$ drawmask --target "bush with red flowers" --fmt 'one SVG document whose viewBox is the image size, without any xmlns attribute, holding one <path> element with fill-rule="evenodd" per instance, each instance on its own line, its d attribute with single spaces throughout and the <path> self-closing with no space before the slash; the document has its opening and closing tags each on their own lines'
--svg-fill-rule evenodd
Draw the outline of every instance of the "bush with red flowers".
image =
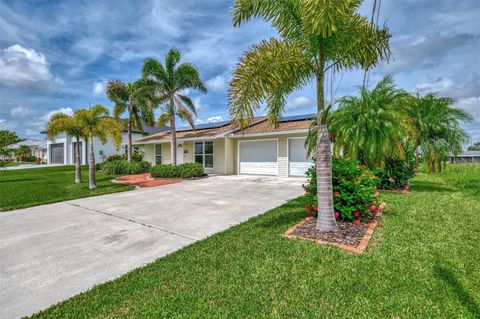
<svg viewBox="0 0 480 319">
<path fill-rule="evenodd" d="M 353 221 L 368 221 L 378 208 L 378 200 L 379 193 L 375 187 L 380 181 L 370 170 L 356 161 L 342 158 L 333 159 L 332 166 L 333 175 L 332 175 L 335 216 L 338 220 Z M 314 164 L 307 172 L 309 183 L 303 186 L 306 193 L 306 202 L 305 209 L 308 215 L 316 215 L 318 208 L 317 195 L 316 168 Z"/>
</svg>

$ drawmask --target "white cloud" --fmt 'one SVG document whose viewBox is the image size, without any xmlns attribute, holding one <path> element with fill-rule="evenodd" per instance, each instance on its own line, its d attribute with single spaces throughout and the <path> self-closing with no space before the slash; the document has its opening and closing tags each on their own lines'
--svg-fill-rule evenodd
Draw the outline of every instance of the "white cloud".
<svg viewBox="0 0 480 319">
<path fill-rule="evenodd" d="M 295 110 L 310 106 L 312 106 L 312 102 L 313 103 L 311 98 L 303 96 L 297 96 L 292 99 L 288 100 L 285 108 L 288 110 Z"/>
<path fill-rule="evenodd" d="M 197 118 L 195 122 L 197 124 L 203 124 L 208 123 L 219 122 L 224 120 L 222 116 L 212 116 L 205 119 L 203 119 Z"/>
<path fill-rule="evenodd" d="M 94 83 L 92 91 L 92 94 L 96 96 L 101 95 L 103 95 L 105 91 L 106 82 L 104 79 L 103 81 L 99 81 L 95 82 Z"/>
<path fill-rule="evenodd" d="M 29 115 L 33 112 L 29 109 L 22 106 L 18 106 L 13 108 L 10 111 L 10 115 L 13 117 L 24 117 Z"/>
<path fill-rule="evenodd" d="M 0 84 L 12 86 L 22 85 L 29 86 L 37 86 L 47 84 L 55 79 L 50 70 L 50 66 L 43 54 L 32 49 L 26 48 L 18 44 L 16 44 L 0 51 Z"/>
<path fill-rule="evenodd" d="M 200 97 L 196 97 L 192 99 L 192 101 L 197 111 L 197 112 L 201 110 L 205 111 L 206 110 L 209 108 L 209 105 L 202 102 Z"/>
<path fill-rule="evenodd" d="M 43 115 L 41 118 L 42 121 L 45 122 L 49 121 L 52 116 L 57 113 L 63 113 L 67 115 L 72 115 L 74 111 L 73 110 L 71 107 L 67 107 L 65 108 L 61 108 L 54 110 L 51 111 Z"/>
<path fill-rule="evenodd" d="M 228 79 L 226 74 L 220 74 L 211 79 L 207 80 L 206 84 L 208 89 L 212 91 L 218 92 L 222 92 L 225 91 L 228 85 Z"/>
</svg>

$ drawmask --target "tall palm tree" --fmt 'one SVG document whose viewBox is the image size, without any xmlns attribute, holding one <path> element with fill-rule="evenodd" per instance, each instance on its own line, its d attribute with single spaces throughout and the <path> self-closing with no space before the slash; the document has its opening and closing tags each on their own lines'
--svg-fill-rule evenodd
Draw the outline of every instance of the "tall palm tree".
<svg viewBox="0 0 480 319">
<path fill-rule="evenodd" d="M 101 143 L 105 144 L 108 137 L 111 137 L 117 149 L 119 149 L 121 142 L 121 137 L 122 127 L 118 120 L 109 117 L 109 110 L 103 105 L 98 104 L 88 109 L 76 110 L 76 115 L 85 133 L 88 138 L 89 144 L 89 188 L 92 189 L 96 188 L 96 173 L 93 143 L 93 138 L 95 137 L 99 139 Z"/>
<path fill-rule="evenodd" d="M 412 147 L 416 149 L 420 148 L 422 152 L 422 156 L 425 160 L 431 173 L 438 171 L 440 172 L 442 168 L 441 164 L 446 158 L 449 151 L 455 155 L 461 152 L 463 144 L 468 141 L 468 135 L 460 126 L 460 122 L 468 123 L 474 119 L 468 113 L 460 109 L 453 107 L 455 100 L 445 97 L 437 97 L 431 93 L 425 96 L 417 96 L 416 101 L 409 110 L 410 115 L 416 129 L 416 135 L 411 139 Z"/>
<path fill-rule="evenodd" d="M 331 114 L 328 123 L 335 141 L 334 150 L 338 155 L 341 149 L 345 155 L 356 159 L 370 167 L 383 167 L 387 158 L 404 157 L 404 146 L 409 132 L 413 130 L 413 125 L 407 113 L 410 97 L 408 93 L 395 87 L 395 83 L 391 77 L 386 77 L 370 90 L 364 87 L 360 87 L 359 96 L 347 96 L 338 100 L 339 108 Z"/>
<path fill-rule="evenodd" d="M 56 137 L 61 133 L 64 132 L 70 136 L 75 137 L 76 141 L 75 148 L 76 146 L 75 166 L 75 183 L 81 183 L 81 154 L 80 143 L 81 139 L 87 137 L 81 122 L 79 121 L 78 112 L 76 112 L 71 116 L 67 115 L 63 113 L 57 113 L 52 116 L 47 124 L 46 132 L 49 139 L 54 142 Z"/>
<path fill-rule="evenodd" d="M 113 114 L 118 120 L 124 112 L 128 112 L 127 125 L 128 138 L 127 149 L 127 158 L 130 163 L 132 160 L 132 129 L 143 130 L 142 123 L 143 122 L 150 124 L 153 122 L 153 113 L 150 103 L 152 100 L 148 94 L 150 93 L 141 80 L 129 83 L 124 83 L 119 80 L 112 80 L 107 83 L 106 92 L 109 99 L 115 103 Z"/>
<path fill-rule="evenodd" d="M 193 117 L 196 116 L 196 108 L 192 101 L 185 93 L 186 90 L 194 89 L 203 93 L 207 93 L 207 89 L 200 77 L 198 70 L 193 64 L 187 63 L 178 64 L 180 61 L 181 55 L 178 50 L 172 49 L 166 54 L 165 61 L 165 65 L 155 59 L 149 58 L 146 59 L 142 70 L 144 79 L 147 87 L 154 91 L 156 100 L 155 105 L 160 108 L 161 112 L 157 125 L 160 126 L 170 123 L 171 131 L 171 146 L 172 162 L 175 166 L 177 162 L 176 155 L 176 127 L 175 118 L 177 115 L 180 119 L 185 120 L 195 129 L 195 126 Z"/>
<path fill-rule="evenodd" d="M 232 12 L 234 26 L 239 26 L 253 18 L 260 18 L 272 24 L 279 34 L 279 38 L 271 38 L 249 48 L 242 58 L 234 73 L 229 90 L 230 113 L 232 120 L 244 126 L 255 114 L 262 102 L 267 102 L 268 118 L 276 126 L 285 108 L 286 96 L 312 81 L 316 81 L 318 130 L 316 159 L 318 188 L 318 210 L 317 229 L 324 231 L 333 231 L 337 230 L 333 207 L 331 151 L 326 120 L 328 111 L 325 101 L 325 74 L 329 70 L 351 69 L 357 67 L 368 69 L 389 56 L 389 31 L 385 28 L 379 28 L 357 12 L 361 2 L 357 0 L 285 0 L 281 1 L 269 0 L 236 0 Z"/>
</svg>

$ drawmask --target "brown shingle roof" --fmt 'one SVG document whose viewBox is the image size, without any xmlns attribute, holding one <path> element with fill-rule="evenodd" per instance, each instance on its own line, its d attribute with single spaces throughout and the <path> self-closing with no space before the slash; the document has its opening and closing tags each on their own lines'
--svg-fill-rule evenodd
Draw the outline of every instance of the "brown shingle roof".
<svg viewBox="0 0 480 319">
<path fill-rule="evenodd" d="M 297 121 L 283 122 L 278 124 L 280 125 L 276 128 L 268 121 L 264 121 L 255 125 L 253 125 L 235 134 L 238 135 L 244 134 L 261 133 L 275 132 L 282 131 L 286 131 L 302 129 L 308 129 L 311 123 L 311 120 L 301 120 Z"/>
<path fill-rule="evenodd" d="M 220 134 L 238 129 L 237 125 L 232 124 L 228 124 L 217 128 L 204 129 L 192 130 L 194 129 L 189 130 L 177 131 L 177 139 L 187 138 L 206 137 L 215 136 Z M 154 140 L 157 141 L 170 141 L 170 131 L 161 132 L 137 139 L 133 142 L 146 142 Z M 252 121 L 252 123 L 265 120 L 265 117 L 255 117 Z"/>
<path fill-rule="evenodd" d="M 222 127 L 206 129 L 190 130 L 177 131 L 177 139 L 181 139 L 203 137 L 213 137 L 223 133 L 233 131 L 237 135 L 257 133 L 263 133 L 285 131 L 304 129 L 308 129 L 311 122 L 310 120 L 302 120 L 285 122 L 279 123 L 279 125 L 276 129 L 271 123 L 266 120 L 266 117 L 257 117 L 252 120 L 252 124 L 244 130 L 239 130 L 239 126 L 232 124 L 228 124 Z M 167 142 L 170 141 L 171 137 L 170 131 L 164 131 L 134 140 L 134 143 L 142 143 L 152 141 L 163 141 Z"/>
</svg>

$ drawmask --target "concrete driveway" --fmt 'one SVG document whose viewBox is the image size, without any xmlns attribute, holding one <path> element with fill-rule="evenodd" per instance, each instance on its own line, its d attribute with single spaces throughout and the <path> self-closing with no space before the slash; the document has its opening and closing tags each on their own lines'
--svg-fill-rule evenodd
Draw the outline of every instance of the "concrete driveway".
<svg viewBox="0 0 480 319">
<path fill-rule="evenodd" d="M 29 315 L 83 291 L 97 284 L 116 278 L 129 271 L 208 236 L 245 221 L 302 194 L 301 184 L 305 179 L 247 176 L 218 176 L 204 179 L 127 192 L 87 198 L 7 212 L 0 215 L 0 318 L 5 319 Z"/>
</svg>

